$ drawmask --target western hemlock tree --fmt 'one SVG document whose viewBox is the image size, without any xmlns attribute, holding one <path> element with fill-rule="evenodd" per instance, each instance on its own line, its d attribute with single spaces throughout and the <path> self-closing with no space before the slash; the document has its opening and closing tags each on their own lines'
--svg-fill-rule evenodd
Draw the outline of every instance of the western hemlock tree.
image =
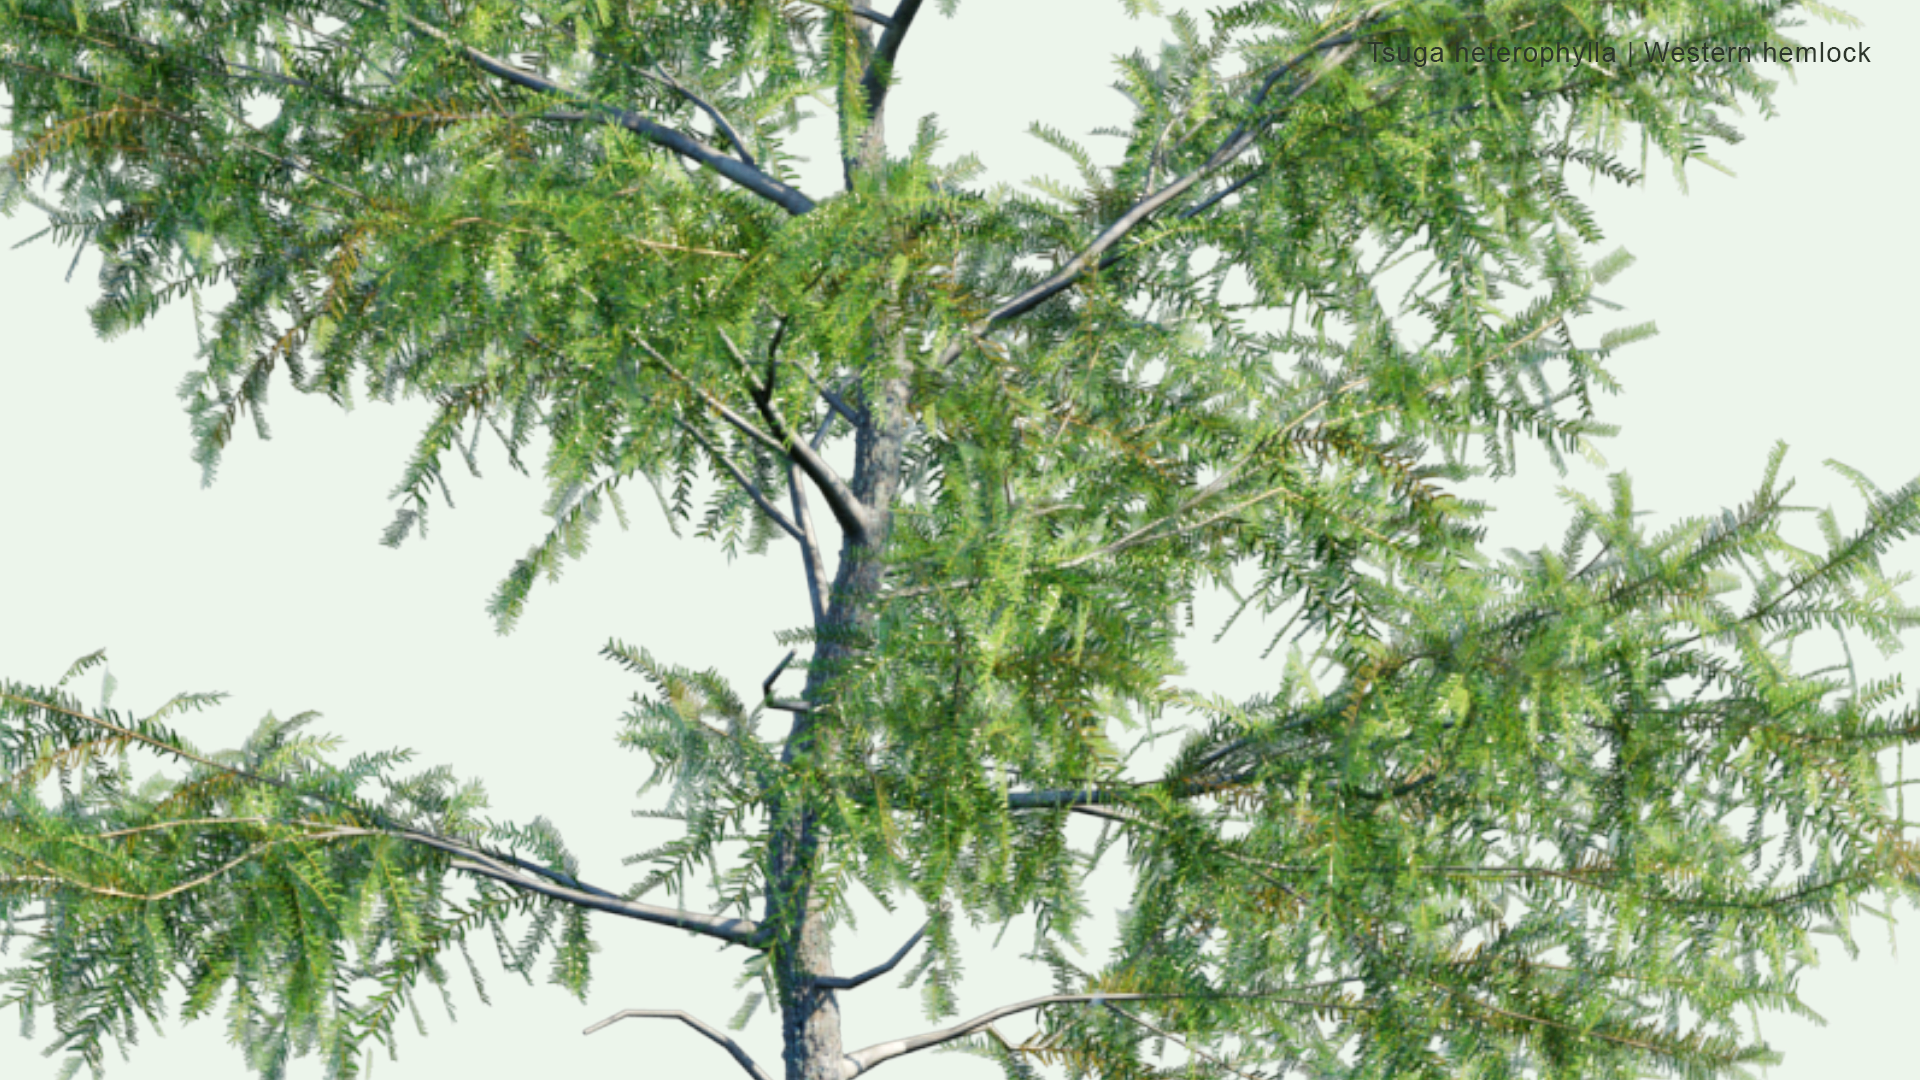
<svg viewBox="0 0 1920 1080">
<path fill-rule="evenodd" d="M 1920 735 L 1898 687 L 1794 666 L 1793 642 L 1831 628 L 1891 650 L 1914 619 L 1878 558 L 1920 522 L 1920 486 L 1884 492 L 1852 473 L 1869 511 L 1853 532 L 1822 512 L 1823 551 L 1789 544 L 1779 450 L 1748 504 L 1647 536 L 1622 476 L 1605 502 L 1580 499 L 1558 544 L 1493 561 L 1453 483 L 1511 469 L 1522 436 L 1560 456 L 1607 432 L 1591 408 L 1609 353 L 1647 327 L 1580 344 L 1573 326 L 1626 256 L 1585 260 L 1599 233 L 1567 176 L 1640 180 L 1615 154 L 1631 135 L 1681 169 L 1772 89 L 1749 62 L 1658 63 L 1621 43 L 1783 43 L 1794 3 L 1699 0 L 1237 4 L 1119 66 L 1136 114 L 1114 169 L 1042 125 L 1086 186 L 975 190 L 972 158 L 941 165 L 931 118 L 901 152 L 885 143 L 887 88 L 939 25 L 917 0 L 666 0 L 629 4 L 277 0 L 213 3 L 7 1 L 0 9 L 0 69 L 12 101 L 5 209 L 33 201 L 57 240 L 96 245 L 106 258 L 95 328 L 114 335 L 217 282 L 232 285 L 183 392 L 207 480 L 240 421 L 261 412 L 276 367 L 303 393 L 431 400 L 435 417 L 403 471 L 391 544 L 423 525 L 447 460 L 494 431 L 512 464 L 543 433 L 555 526 L 505 578 L 490 606 L 503 631 L 636 477 L 728 551 L 794 545 L 811 608 L 756 696 L 616 641 L 605 652 L 649 683 L 620 739 L 649 755 L 684 831 L 628 889 L 593 883 L 550 825 L 490 821 L 479 786 L 386 752 L 333 763 L 306 716 L 266 721 L 238 751 L 201 752 L 166 724 L 212 698 L 183 695 L 144 717 L 82 704 L 60 683 L 0 686 L 0 918 L 24 949 L 4 997 L 30 1022 L 48 1007 L 71 1073 L 155 1015 L 178 978 L 189 1019 L 226 1004 L 253 1067 L 270 1078 L 308 1051 L 345 1077 L 469 936 L 490 932 L 522 974 L 550 953 L 553 979 L 585 998 L 596 911 L 737 945 L 781 1027 L 788 1080 L 848 1078 L 924 1048 L 962 1044 L 1009 1074 L 1414 1077 L 1732 1075 L 1769 1055 L 1739 1031 L 1750 1010 L 1800 1008 L 1792 983 L 1822 922 L 1841 931 L 1871 897 L 1919 894 L 1920 861 L 1877 756 Z M 839 1009 L 911 957 L 932 1021 L 957 1015 L 955 919 L 1003 920 L 1038 915 L 1030 956 L 1055 991 L 861 1050 L 841 1046 Z M 1239 703 L 1175 688 L 1182 611 L 1209 585 L 1278 622 L 1274 691 Z M 831 946 L 855 889 L 925 911 L 926 926 L 875 970 L 836 975 Z M 1094 971 L 1070 959 L 1087 866 L 1119 845 L 1135 879 L 1118 946 Z M 787 149 L 808 97 L 834 106 L 844 190 L 801 192 Z M 1578 61 L 1410 63 L 1407 48 L 1564 47 Z M 1159 774 L 1130 772 L 1124 742 L 1172 716 L 1187 739 Z M 629 1009 L 694 1025 L 757 1077 L 774 1073 L 702 1017 Z M 1011 1046 L 992 1022 L 1037 1009 L 1044 1033 Z M 181 779 L 135 779 L 135 750 L 183 764 Z M 685 909 L 684 886 L 712 866 L 717 910 Z M 1288 315 L 1284 332 L 1250 329 L 1248 312 Z M 1223 298 L 1237 269 L 1254 300 Z"/>
</svg>

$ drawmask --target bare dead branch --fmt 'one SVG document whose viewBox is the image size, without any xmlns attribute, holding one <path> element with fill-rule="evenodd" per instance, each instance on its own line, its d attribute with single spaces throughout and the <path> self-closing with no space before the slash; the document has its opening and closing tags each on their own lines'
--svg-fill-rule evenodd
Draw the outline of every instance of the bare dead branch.
<svg viewBox="0 0 1920 1080">
<path fill-rule="evenodd" d="M 880 965 L 854 976 L 818 976 L 813 979 L 814 986 L 825 989 L 844 990 L 854 989 L 877 977 L 893 970 L 923 937 L 928 927 L 924 923 L 892 957 Z"/>
<path fill-rule="evenodd" d="M 759 1080 L 771 1080 L 770 1076 L 757 1064 L 735 1040 L 682 1010 L 627 1009 L 584 1029 L 583 1034 L 590 1034 L 619 1020 L 630 1018 L 659 1018 L 679 1020 L 693 1028 L 705 1037 L 726 1049 L 748 1074 Z"/>
</svg>

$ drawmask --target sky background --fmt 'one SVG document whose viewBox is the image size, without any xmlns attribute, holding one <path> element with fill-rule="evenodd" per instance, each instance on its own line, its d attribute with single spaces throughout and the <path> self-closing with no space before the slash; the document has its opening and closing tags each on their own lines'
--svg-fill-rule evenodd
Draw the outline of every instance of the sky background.
<svg viewBox="0 0 1920 1080">
<path fill-rule="evenodd" d="M 195 360 L 193 317 L 184 303 L 114 343 L 95 340 L 83 310 L 96 294 L 97 255 L 62 280 L 73 253 L 44 241 L 7 250 L 39 228 L 40 212 L 24 206 L 0 232 L 0 675 L 49 685 L 74 658 L 105 646 L 120 686 L 115 706 L 147 712 L 177 691 L 227 690 L 227 704 L 177 724 L 202 749 L 237 745 L 264 713 L 322 712 L 315 729 L 344 736 L 341 755 L 404 746 L 419 752 L 409 773 L 444 763 L 487 784 L 498 819 L 552 818 L 596 883 L 618 890 L 639 873 L 619 860 L 667 838 L 663 824 L 629 817 L 649 765 L 611 742 L 639 681 L 596 654 L 613 637 L 752 687 L 781 655 L 771 632 L 806 619 L 796 557 L 785 547 L 729 564 L 716 545 L 674 537 L 638 495 L 630 533 L 608 521 L 588 558 L 536 592 L 517 631 L 496 637 L 483 605 L 509 566 L 542 534 L 544 486 L 483 455 L 484 481 L 450 471 L 457 510 L 437 507 L 430 536 L 391 550 L 377 542 L 394 509 L 386 498 L 427 414 L 418 404 L 363 406 L 349 414 L 275 382 L 270 443 L 243 432 L 204 491 L 174 389 Z M 1873 65 L 1806 67 L 1777 96 L 1780 117 L 1742 121 L 1750 141 L 1714 153 L 1738 178 L 1696 168 L 1685 195 L 1657 165 L 1643 189 L 1592 193 L 1601 227 L 1640 261 L 1602 293 L 1628 309 L 1611 323 L 1654 319 L 1662 334 L 1615 357 L 1625 392 L 1600 408 L 1623 432 L 1602 445 L 1610 468 L 1629 471 L 1654 528 L 1747 499 L 1777 438 L 1804 503 L 1833 506 L 1852 524 L 1860 506 L 1819 462 L 1838 458 L 1890 489 L 1920 473 L 1913 414 L 1920 390 L 1910 326 L 1917 218 L 1908 191 L 1916 155 L 1889 110 L 1911 96 L 1920 7 L 1906 0 L 1852 0 L 1861 30 L 1809 25 L 1801 40 L 1872 45 Z M 736 1011 L 740 951 L 617 918 L 601 917 L 590 1002 L 500 972 L 484 940 L 473 944 L 495 1003 L 481 1006 L 454 961 L 458 1024 L 423 987 L 424 1039 L 403 1020 L 398 1063 L 378 1054 L 374 1075 L 739 1075 L 721 1051 L 679 1024 L 633 1020 L 583 1039 L 580 1029 L 624 1007 L 685 1008 L 719 1026 Z M 1109 165 L 1122 143 L 1086 133 L 1129 120 L 1109 58 L 1170 36 L 1158 19 L 1128 20 L 1117 0 L 965 0 L 951 21 L 929 7 L 904 50 L 890 113 L 893 144 L 906 146 L 918 116 L 935 111 L 949 136 L 940 160 L 977 151 L 992 181 L 1074 177 L 1066 159 L 1023 133 L 1037 119 L 1078 138 Z M 1857 961 L 1831 946 L 1800 989 L 1828 1026 L 1769 1014 L 1761 1031 L 1787 1057 L 1775 1080 L 1908 1076 L 1920 1054 L 1920 959 L 1896 959 L 1883 926 L 1865 924 Z M 1497 503 L 1490 544 L 1531 548 L 1559 539 L 1566 517 L 1557 487 L 1603 493 L 1605 472 L 1574 460 L 1563 479 L 1535 453 L 1516 477 L 1472 491 Z M 183 1028 L 173 1015 L 109 1075 L 246 1077 L 226 1036 L 223 1011 Z M 1012 929 L 996 956 L 990 927 L 972 937 L 962 1016 L 1048 990 L 1045 972 L 1018 960 L 1026 930 Z M 1189 647 L 1190 683 L 1241 697 L 1273 683 L 1257 630 Z M 917 991 L 897 991 L 895 976 L 841 998 L 849 1048 L 926 1030 Z M 838 969 L 858 971 L 888 956 L 918 921 L 875 911 L 837 946 Z M 0 1076 L 54 1076 L 57 1065 L 37 1055 L 50 1029 L 22 1041 L 9 1011 L 0 1040 Z M 987 1062 L 924 1052 L 889 1068 L 934 1080 L 998 1075 Z M 765 1067 L 778 1071 L 777 1022 L 763 1012 L 739 1038 Z M 818 198 L 838 187 L 829 142 L 819 141 L 805 189 Z M 1870 673 L 1913 672 L 1912 652 L 1888 660 L 1862 655 Z M 1106 927 L 1124 892 L 1092 895 Z M 1016 1040 L 1032 1026 L 1016 1019 L 1001 1029 Z M 1893 562 L 1920 569 L 1912 544 Z M 318 1077 L 310 1058 L 291 1075 Z"/>
</svg>

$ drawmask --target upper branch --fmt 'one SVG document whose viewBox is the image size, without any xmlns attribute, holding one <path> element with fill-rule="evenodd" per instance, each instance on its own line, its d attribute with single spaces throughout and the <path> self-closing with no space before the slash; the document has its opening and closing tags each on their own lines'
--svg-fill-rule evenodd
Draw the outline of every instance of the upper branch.
<svg viewBox="0 0 1920 1080">
<path fill-rule="evenodd" d="M 759 167 L 750 149 L 721 110 L 710 102 L 691 91 L 661 64 L 656 61 L 650 71 L 628 63 L 613 55 L 597 49 L 589 49 L 591 55 L 611 63 L 619 63 L 646 79 L 665 86 L 706 114 L 719 132 L 733 147 L 740 160 L 754 168 Z M 578 37 L 571 30 L 558 25 L 551 27 L 578 46 Z"/>
<path fill-rule="evenodd" d="M 726 154 L 697 139 L 626 109 L 593 101 L 538 74 L 516 68 L 506 62 L 463 43 L 450 34 L 409 14 L 402 13 L 399 18 L 415 31 L 451 47 L 478 68 L 505 81 L 528 89 L 567 97 L 591 105 L 600 115 L 588 117 L 622 127 L 713 171 L 737 185 L 772 202 L 796 216 L 810 212 L 816 204 L 807 196 L 749 163 Z M 390 14 L 390 8 L 376 0 L 351 0 L 355 4 L 373 11 Z"/>
<path fill-rule="evenodd" d="M 922 0 L 901 0 L 893 15 L 881 23 L 886 27 L 865 67 L 861 82 L 868 120 L 872 121 L 881 112 L 890 83 L 891 72 L 899 51 L 921 5 Z M 857 9 L 858 13 L 873 20 L 873 13 L 864 9 Z"/>
<path fill-rule="evenodd" d="M 944 367 L 958 357 L 968 341 L 1024 314 L 1079 282 L 1088 272 L 1106 264 L 1101 259 L 1114 246 L 1168 204 L 1245 153 L 1278 115 L 1278 107 L 1266 115 L 1242 124 L 1227 136 L 1203 164 L 1139 201 L 1103 230 L 1092 242 L 1051 275 L 993 310 L 967 333 L 959 335 L 944 348 L 935 365 Z M 1310 74 L 1294 82 L 1278 105 L 1286 106 L 1306 93 L 1328 72 L 1342 64 L 1359 49 L 1358 29 L 1380 18 L 1389 3 L 1379 3 L 1357 16 L 1344 31 L 1316 42 L 1271 73 L 1251 99 L 1251 108 L 1259 110 L 1278 81 L 1312 56 L 1326 53 L 1329 59 Z"/>
</svg>

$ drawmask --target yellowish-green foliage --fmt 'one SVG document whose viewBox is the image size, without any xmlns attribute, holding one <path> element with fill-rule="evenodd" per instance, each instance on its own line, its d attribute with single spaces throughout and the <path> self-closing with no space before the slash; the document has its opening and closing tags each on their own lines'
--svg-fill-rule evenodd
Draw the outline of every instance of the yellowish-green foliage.
<svg viewBox="0 0 1920 1080">
<path fill-rule="evenodd" d="M 93 1065 L 183 978 L 191 1017 L 229 991 L 228 1022 L 263 1077 L 310 1050 L 345 1078 L 448 953 L 488 929 L 522 972 L 551 945 L 553 981 L 585 996 L 593 912 L 675 927 L 746 947 L 782 1025 L 790 1080 L 847 1078 L 922 1047 L 962 1041 L 1018 1078 L 1049 1062 L 1079 1076 L 1153 1077 L 1166 1039 L 1196 1050 L 1187 1075 L 1435 1078 L 1726 1076 L 1768 1056 L 1739 1030 L 1748 1009 L 1790 1009 L 1812 931 L 1920 880 L 1876 756 L 1920 734 L 1898 688 L 1795 666 L 1794 641 L 1833 628 L 1890 649 L 1914 619 L 1878 559 L 1920 522 L 1920 488 L 1860 489 L 1868 513 L 1853 532 L 1823 513 L 1823 551 L 1789 545 L 1780 450 L 1747 505 L 1646 536 L 1622 476 L 1605 502 L 1578 500 L 1562 542 L 1499 562 L 1485 554 L 1458 480 L 1511 469 L 1519 439 L 1569 453 L 1610 430 L 1594 416 L 1610 353 L 1646 327 L 1592 339 L 1579 322 L 1627 257 L 1585 258 L 1600 235 L 1568 177 L 1640 180 L 1615 154 L 1631 139 L 1680 170 L 1735 133 L 1727 110 L 1770 101 L 1757 64 L 1725 62 L 1397 63 L 1398 46 L 1617 48 L 1642 41 L 1780 43 L 1797 4 L 1748 0 L 1413 0 L 1235 3 L 1119 65 L 1136 114 L 1111 169 L 1054 129 L 1033 130 L 1077 164 L 1084 186 L 978 190 L 971 157 L 946 161 L 931 117 L 897 150 L 883 141 L 887 74 L 941 31 L 917 0 L 880 12 L 836 0 L 422 1 L 401 0 L 0 1 L 0 75 L 12 100 L 4 209 L 32 199 L 56 237 L 105 254 L 95 328 L 115 335 L 219 281 L 236 294 L 207 321 L 200 371 L 182 387 L 206 476 L 276 375 L 331 400 L 426 398 L 436 410 L 401 478 L 393 544 L 423 522 L 447 459 L 494 431 L 513 462 L 542 434 L 555 527 L 502 582 L 490 608 L 504 631 L 634 477 L 651 483 L 665 512 L 732 549 L 799 548 L 816 620 L 787 635 L 806 688 L 756 697 L 617 641 L 605 651 L 648 681 L 621 739 L 650 757 L 684 831 L 630 890 L 589 885 L 550 826 L 490 822 L 477 784 L 393 773 L 404 753 L 330 762 L 331 743 L 270 717 L 238 752 L 199 752 L 153 717 L 86 708 L 59 685 L 0 688 L 0 916 L 26 945 L 4 1001 L 51 1020 L 72 1066 Z M 933 1016 L 956 1013 L 954 920 L 1040 916 L 1031 954 L 1056 994 L 982 1015 L 1041 1008 L 1045 1034 L 1009 1047 L 983 1021 L 843 1054 L 836 1025 L 854 987 L 816 973 L 855 888 L 927 913 L 920 978 Z M 1174 689 L 1175 647 L 1198 589 L 1239 581 L 1243 609 L 1280 618 L 1273 692 L 1242 703 Z M 1087 866 L 1119 848 L 1135 879 L 1118 947 L 1093 971 L 1069 962 Z M 835 105 L 846 189 L 802 193 L 786 147 L 809 96 Z M 1187 741 L 1161 776 L 1126 771 L 1143 719 L 1187 724 Z M 715 913 L 647 904 L 723 857 Z M 131 759 L 149 753 L 186 764 L 181 780 L 136 783 Z M 1421 270 L 1410 290 L 1382 293 L 1398 259 Z M 1288 315 L 1286 331 L 1250 330 L 1251 311 Z M 1222 298 L 1237 270 L 1254 300 Z"/>
</svg>

